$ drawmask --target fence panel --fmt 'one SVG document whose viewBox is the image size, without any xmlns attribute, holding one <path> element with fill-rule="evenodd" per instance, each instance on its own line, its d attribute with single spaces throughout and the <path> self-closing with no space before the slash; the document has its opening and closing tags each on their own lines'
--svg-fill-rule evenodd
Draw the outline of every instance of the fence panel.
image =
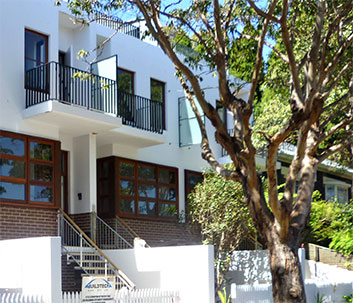
<svg viewBox="0 0 353 303">
<path fill-rule="evenodd" d="M 178 303 L 180 300 L 178 291 L 169 291 L 157 289 L 138 289 L 130 291 L 126 289 L 122 289 L 116 293 L 115 300 L 116 303 Z M 63 292 L 62 297 L 62 303 L 81 303 L 81 293 L 77 292 L 73 293 L 67 292 Z"/>
<path fill-rule="evenodd" d="M 19 293 L 3 293 L 5 294 L 0 294 L 0 303 L 44 303 L 43 297 L 38 295 L 26 295 Z"/>
</svg>

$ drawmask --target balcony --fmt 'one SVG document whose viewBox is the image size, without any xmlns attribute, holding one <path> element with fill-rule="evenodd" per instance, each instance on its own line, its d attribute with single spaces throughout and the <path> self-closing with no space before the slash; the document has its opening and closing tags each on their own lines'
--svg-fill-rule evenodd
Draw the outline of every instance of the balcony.
<svg viewBox="0 0 353 303">
<path fill-rule="evenodd" d="M 95 122 L 100 121 L 100 127 L 104 130 L 113 129 L 119 127 L 119 121 L 124 125 L 158 134 L 163 134 L 163 104 L 146 98 L 126 93 L 119 90 L 116 81 L 96 75 L 74 68 L 62 65 L 55 62 L 51 62 L 33 69 L 29 70 L 25 73 L 26 107 L 29 110 L 52 101 L 52 107 L 56 107 L 62 114 L 59 119 L 63 120 L 62 115 L 70 115 L 74 118 L 80 116 L 82 121 L 85 120 L 88 128 Z M 42 108 L 39 114 L 53 110 L 47 106 Z M 72 123 L 72 120 L 67 119 L 62 123 Z M 35 116 L 34 110 L 26 116 Z M 51 116 L 48 119 L 43 122 L 49 122 L 53 121 Z"/>
</svg>

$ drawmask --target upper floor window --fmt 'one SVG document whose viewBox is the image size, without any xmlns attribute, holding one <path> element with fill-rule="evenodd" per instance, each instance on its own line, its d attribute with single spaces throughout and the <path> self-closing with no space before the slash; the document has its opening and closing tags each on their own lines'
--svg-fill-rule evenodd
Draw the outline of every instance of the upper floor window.
<svg viewBox="0 0 353 303">
<path fill-rule="evenodd" d="M 118 71 L 118 89 L 121 90 L 126 93 L 133 94 L 134 94 L 134 73 L 130 71 L 123 69 L 119 68 Z"/>
<path fill-rule="evenodd" d="M 325 192 L 325 196 L 326 200 L 337 200 L 338 202 L 345 203 L 349 201 L 348 189 L 350 188 L 350 184 L 344 182 L 336 179 L 325 177 L 324 176 Z"/>
<path fill-rule="evenodd" d="M 26 29 L 25 32 L 25 71 L 26 71 L 48 62 L 48 36 Z"/>
<path fill-rule="evenodd" d="M 151 104 L 152 109 L 151 112 L 151 121 L 157 121 L 154 123 L 159 123 L 159 108 L 161 108 L 162 114 L 163 125 L 162 125 L 164 130 L 165 128 L 165 83 L 162 82 L 154 79 L 150 79 L 150 99 L 155 102 Z M 157 102 L 162 104 L 162 107 L 158 106 Z"/>
</svg>

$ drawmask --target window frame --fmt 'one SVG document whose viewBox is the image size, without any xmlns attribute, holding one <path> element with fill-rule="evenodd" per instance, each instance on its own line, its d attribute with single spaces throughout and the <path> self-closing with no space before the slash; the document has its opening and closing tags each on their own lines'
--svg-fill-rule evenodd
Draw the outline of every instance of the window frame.
<svg viewBox="0 0 353 303">
<path fill-rule="evenodd" d="M 148 162 L 140 161 L 119 157 L 115 157 L 116 165 L 115 164 L 116 170 L 115 176 L 116 180 L 115 186 L 116 190 L 115 200 L 116 198 L 116 212 L 119 216 L 129 218 L 140 218 L 148 220 L 176 220 L 175 216 L 168 217 L 159 215 L 160 211 L 160 205 L 163 204 L 175 205 L 177 215 L 179 212 L 179 195 L 178 168 Z M 144 215 L 138 213 L 138 207 L 139 201 L 154 202 L 156 203 L 156 211 L 155 216 Z M 152 181 L 138 178 L 138 166 L 141 165 L 155 168 L 156 181 Z M 155 185 L 156 189 L 156 196 L 155 198 L 139 196 L 138 189 L 140 183 Z M 120 181 L 123 180 L 135 181 L 134 196 L 125 195 L 120 193 Z M 159 170 L 166 170 L 173 171 L 175 175 L 175 183 L 173 184 L 163 183 L 159 181 Z M 120 177 L 120 162 L 130 163 L 134 165 L 134 177 Z M 159 197 L 159 190 L 161 186 L 175 189 L 175 201 L 166 200 Z M 135 213 L 121 212 L 121 199 L 129 199 L 134 200 Z"/>
<path fill-rule="evenodd" d="M 25 187 L 24 192 L 24 200 L 19 200 L 4 198 L 0 198 L 0 204 L 34 207 L 51 208 L 57 208 L 59 207 L 61 192 L 60 184 L 61 168 L 60 161 L 58 161 L 58 156 L 60 160 L 60 142 L 58 141 L 31 136 L 0 130 L 0 135 L 6 137 L 23 140 L 24 142 L 24 156 L 17 156 L 0 154 L 0 159 L 5 159 L 23 161 L 25 164 L 25 178 L 19 178 L 4 176 L 0 176 L 0 181 L 16 184 L 24 184 Z M 30 142 L 42 143 L 47 144 L 52 146 L 52 160 L 50 161 L 30 158 Z M 52 167 L 52 181 L 50 182 L 35 180 L 31 180 L 31 163 L 36 164 L 43 164 Z M 32 201 L 30 192 L 32 184 L 34 186 L 42 186 L 52 188 L 53 202 Z"/>
<path fill-rule="evenodd" d="M 135 72 L 119 67 L 116 69 L 118 69 L 118 73 L 117 75 L 118 79 L 117 80 L 119 86 L 119 71 L 121 71 L 125 73 L 130 74 L 132 79 L 132 93 L 128 93 L 134 95 L 135 95 Z M 125 92 L 123 93 L 127 93 L 129 92 Z"/>
<path fill-rule="evenodd" d="M 49 48 L 49 36 L 47 35 L 31 29 L 25 28 L 25 33 L 24 50 L 25 50 L 24 55 L 25 63 L 27 59 L 28 60 L 38 63 L 41 63 L 38 65 L 43 65 L 47 63 L 48 63 L 49 59 L 48 60 Z M 39 61 L 32 58 L 26 57 L 26 32 L 29 32 L 36 35 L 41 36 L 45 38 L 46 48 L 45 52 L 46 62 Z M 26 69 L 25 70 L 26 72 Z"/>
<path fill-rule="evenodd" d="M 162 81 L 158 80 L 154 78 L 150 78 L 150 100 L 157 102 L 159 102 L 159 100 L 153 100 L 152 97 L 152 83 L 153 81 L 162 85 L 162 113 L 163 125 L 162 123 L 163 130 L 166 130 L 166 93 L 165 95 L 166 87 L 166 83 Z"/>
</svg>

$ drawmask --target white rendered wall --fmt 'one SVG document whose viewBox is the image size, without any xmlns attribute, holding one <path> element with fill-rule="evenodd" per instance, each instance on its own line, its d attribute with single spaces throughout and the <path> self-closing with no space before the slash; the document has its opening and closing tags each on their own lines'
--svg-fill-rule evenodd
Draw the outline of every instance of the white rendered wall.
<svg viewBox="0 0 353 303">
<path fill-rule="evenodd" d="M 242 251 L 236 251 L 233 253 L 232 262 L 229 271 L 226 275 L 226 279 L 231 283 L 242 284 L 248 284 L 253 285 L 271 283 L 272 279 L 270 269 L 268 251 L 266 250 L 246 250 Z M 301 248 L 298 251 L 299 262 L 301 263 L 302 273 L 305 278 L 305 250 Z"/>
<path fill-rule="evenodd" d="M 94 211 L 96 211 L 96 173 L 96 135 L 90 134 L 74 138 L 73 145 L 74 148 L 73 153 L 74 162 L 73 179 L 74 188 L 73 195 L 73 201 L 71 208 L 72 213 L 84 213 Z M 81 194 L 81 199 L 79 199 L 79 194 Z"/>
<path fill-rule="evenodd" d="M 181 303 L 193 303 L 197 302 L 208 303 L 214 303 L 214 269 L 213 264 L 214 260 L 213 251 L 213 246 L 200 246 L 185 246 L 171 247 L 149 248 L 140 248 L 121 250 L 105 250 L 104 253 L 136 284 L 137 288 L 159 288 L 167 290 L 180 290 Z"/>
<path fill-rule="evenodd" d="M 23 294 L 36 295 L 42 295 L 45 299 L 45 303 L 56 303 L 61 302 L 61 237 L 41 237 L 39 238 L 31 238 L 0 241 L 0 288 L 18 288 L 22 289 Z"/>
<path fill-rule="evenodd" d="M 50 122 L 40 122 L 36 118 L 24 119 L 22 114 L 25 107 L 24 72 L 24 32 L 27 28 L 49 35 L 49 56 L 48 61 L 58 61 L 58 51 L 65 51 L 68 55 L 67 61 L 74 67 L 87 69 L 87 64 L 77 59 L 77 52 L 82 49 L 89 51 L 94 49 L 97 44 L 97 37 L 110 37 L 112 30 L 94 23 L 89 26 L 72 25 L 65 3 L 60 7 L 55 7 L 52 1 L 40 0 L 0 0 L 0 41 L 8 41 L 5 47 L 0 47 L 0 129 L 52 139 L 60 140 L 62 144 L 62 149 L 69 151 L 70 189 L 70 210 L 74 212 L 91 211 L 96 206 L 96 171 L 93 156 L 96 152 L 99 158 L 113 155 L 175 167 L 179 168 L 179 209 L 184 210 L 184 169 L 200 171 L 208 165 L 201 157 L 201 148 L 197 145 L 179 148 L 178 98 L 184 95 L 178 80 L 174 77 L 175 71 L 173 65 L 161 49 L 130 36 L 122 34 L 117 34 L 105 49 L 101 58 L 117 54 L 119 67 L 135 72 L 134 86 L 136 95 L 150 98 L 150 78 L 165 82 L 166 120 L 166 130 L 163 136 L 166 143 L 144 148 L 137 148 L 131 144 L 123 142 L 109 131 L 98 132 L 96 139 L 97 144 L 84 143 L 85 148 L 78 143 L 82 138 L 77 138 L 65 129 L 65 119 L 63 118 L 62 125 L 53 126 Z M 205 90 L 206 99 L 214 104 L 218 97 L 217 80 L 205 69 L 202 76 L 204 80 L 200 84 Z M 220 155 L 221 148 L 215 144 L 212 126 L 207 121 L 206 125 L 209 132 L 209 137 L 216 156 Z M 146 131 L 140 131 L 140 137 L 153 139 L 157 135 Z M 77 201 L 77 195 L 81 191 L 83 195 L 82 201 Z M 91 61 L 95 54 L 88 58 Z M 110 142 L 105 141 L 108 135 Z M 127 136 L 131 134 L 126 130 Z M 90 136 L 88 130 L 86 136 Z"/>
</svg>

